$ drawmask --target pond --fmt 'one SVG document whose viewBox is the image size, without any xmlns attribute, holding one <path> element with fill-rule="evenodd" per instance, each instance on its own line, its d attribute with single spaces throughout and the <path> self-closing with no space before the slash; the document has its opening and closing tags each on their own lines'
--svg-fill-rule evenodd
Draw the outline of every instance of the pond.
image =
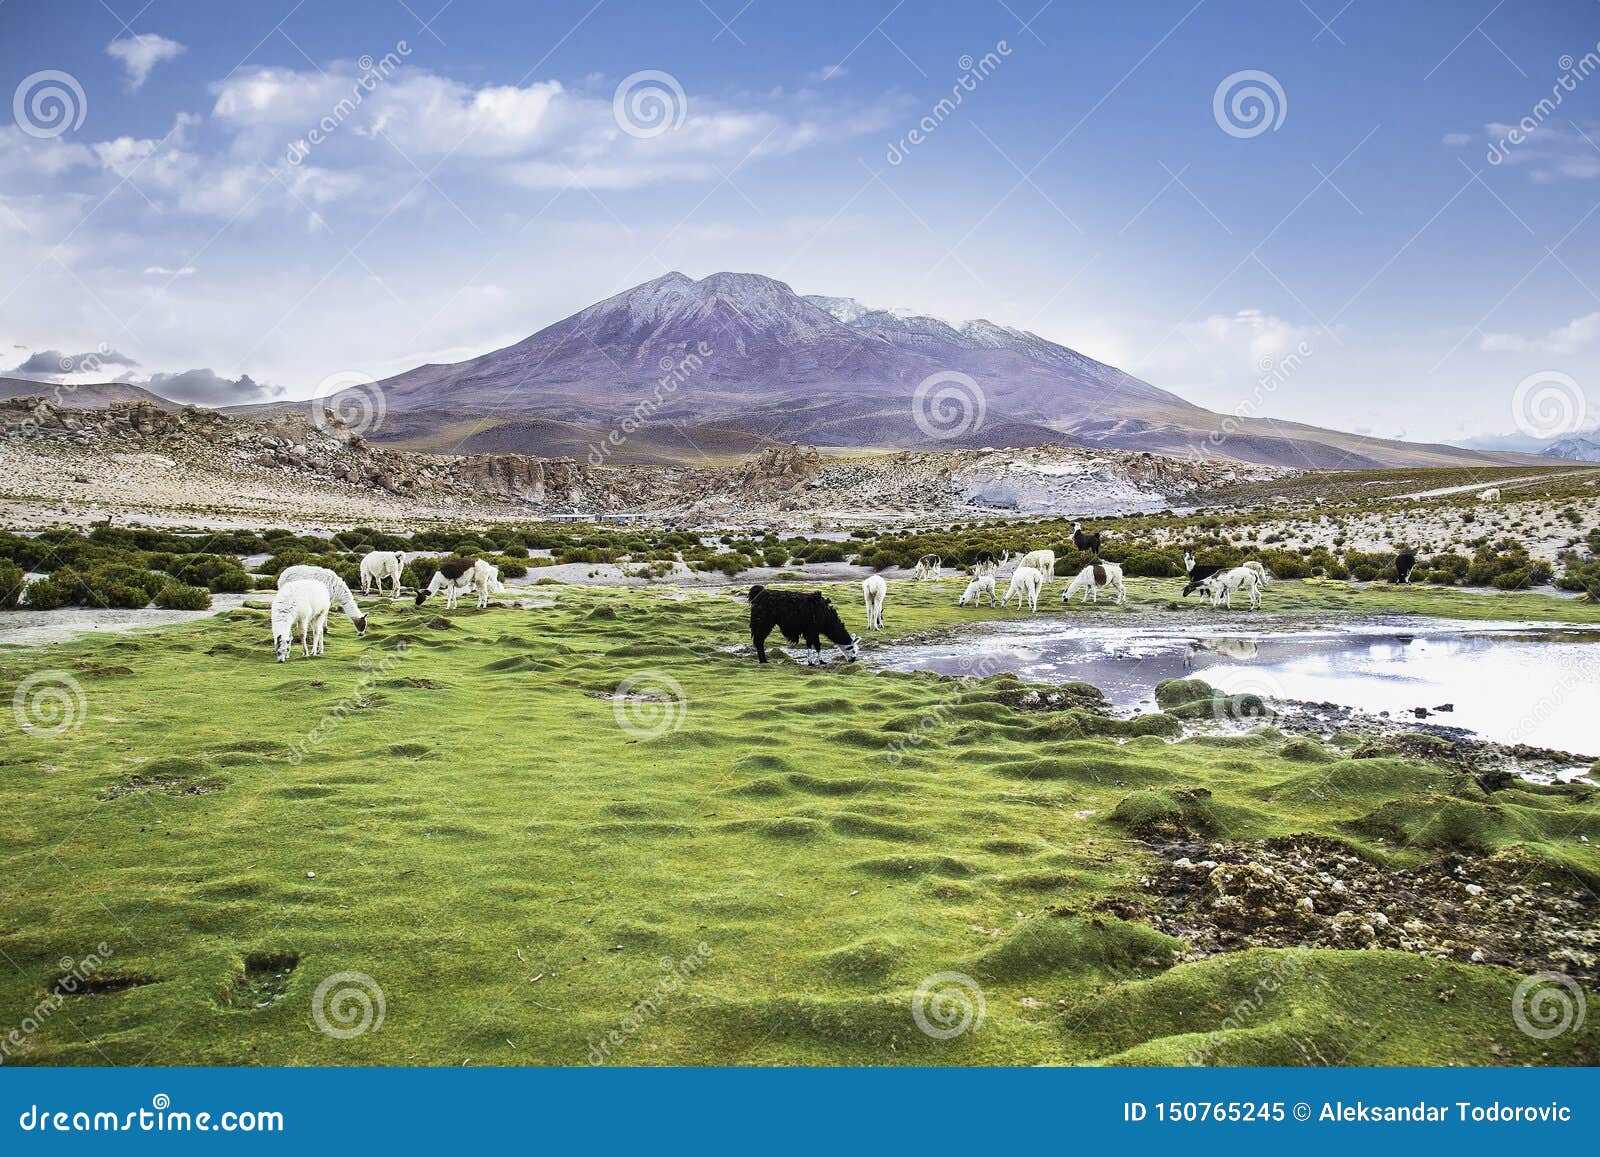
<svg viewBox="0 0 1600 1157">
<path fill-rule="evenodd" d="M 1399 717 L 1427 708 L 1430 722 L 1468 729 L 1491 741 L 1524 743 L 1592 756 L 1600 753 L 1600 630 L 1542 625 L 1393 618 L 1259 632 L 1156 627 L 1064 627 L 1057 621 L 1018 621 L 942 644 L 882 648 L 871 655 L 873 664 L 896 670 L 962 674 L 1011 672 L 1028 681 L 1047 683 L 1081 680 L 1097 686 L 1119 709 L 1154 708 L 1153 687 L 1164 679 L 1196 676 L 1229 693 L 1252 692 L 1271 698 L 1323 702 Z"/>
</svg>

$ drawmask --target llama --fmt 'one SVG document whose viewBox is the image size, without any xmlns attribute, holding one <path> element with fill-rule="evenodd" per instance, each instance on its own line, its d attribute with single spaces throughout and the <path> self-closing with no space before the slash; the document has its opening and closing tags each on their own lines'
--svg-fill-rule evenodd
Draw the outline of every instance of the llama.
<svg viewBox="0 0 1600 1157">
<path fill-rule="evenodd" d="M 1072 539 L 1074 547 L 1079 550 L 1091 553 L 1098 558 L 1100 554 L 1102 533 L 1098 531 L 1092 533 L 1083 531 L 1080 523 L 1074 521 Z"/>
<path fill-rule="evenodd" d="M 1411 573 L 1417 560 L 1414 552 L 1411 548 L 1402 546 L 1396 556 L 1396 573 L 1391 583 L 1409 585 Z"/>
<path fill-rule="evenodd" d="M 488 605 L 489 595 L 504 590 L 498 579 L 498 568 L 481 559 L 451 558 L 441 563 L 426 588 L 417 591 L 415 602 L 420 607 L 431 594 L 441 590 L 445 592 L 445 609 L 455 609 L 462 591 L 472 588 L 477 591 L 477 606 L 482 609 Z"/>
<path fill-rule="evenodd" d="M 863 581 L 862 586 L 867 618 L 867 629 L 881 631 L 883 627 L 882 614 L 887 592 L 887 583 L 881 575 L 872 575 Z"/>
<path fill-rule="evenodd" d="M 1188 580 L 1181 593 L 1182 598 L 1201 588 L 1205 580 L 1229 568 L 1222 564 L 1197 564 L 1192 554 L 1186 551 L 1183 556 L 1184 564 Z"/>
<path fill-rule="evenodd" d="M 1019 569 L 1025 567 L 1036 569 L 1040 572 L 1043 582 L 1047 583 L 1055 577 L 1056 556 L 1053 550 L 1045 549 L 1038 549 L 1026 553 L 1019 562 Z"/>
<path fill-rule="evenodd" d="M 1024 595 L 1028 599 L 1029 610 L 1036 613 L 1039 595 L 1045 581 L 1043 573 L 1035 567 L 1019 565 L 1013 576 L 1006 592 L 999 605 L 1004 608 L 1014 594 L 1017 598 L 1019 611 L 1022 606 Z"/>
<path fill-rule="evenodd" d="M 1265 587 L 1271 584 L 1272 576 L 1263 563 L 1257 560 L 1250 560 L 1241 564 L 1241 566 L 1252 571 L 1256 576 L 1259 586 Z"/>
<path fill-rule="evenodd" d="M 1061 598 L 1064 604 L 1069 602 L 1074 594 L 1083 591 L 1083 602 L 1098 602 L 1098 589 L 1109 587 L 1115 591 L 1115 603 L 1124 604 L 1127 598 L 1123 580 L 1123 569 L 1115 563 L 1100 562 L 1084 567 L 1071 582 Z"/>
<path fill-rule="evenodd" d="M 299 630 L 303 656 L 323 655 L 325 628 L 331 605 L 329 588 L 317 579 L 300 579 L 281 584 L 271 604 L 270 619 L 277 662 L 287 662 L 295 630 Z"/>
<path fill-rule="evenodd" d="M 768 663 L 765 641 L 775 626 L 789 643 L 798 643 L 803 637 L 812 653 L 812 664 L 821 663 L 821 638 L 825 637 L 835 644 L 842 657 L 853 662 L 859 657 L 860 639 L 848 631 L 833 604 L 819 591 L 774 590 L 756 584 L 749 589 L 751 637 L 760 663 Z"/>
<path fill-rule="evenodd" d="M 1010 557 L 1010 551 L 1005 551 L 1001 559 L 997 560 L 992 552 L 986 549 L 976 552 L 973 556 L 970 569 L 974 576 L 995 575 Z"/>
<path fill-rule="evenodd" d="M 392 580 L 393 588 L 392 598 L 399 598 L 404 564 L 404 552 L 374 550 L 364 556 L 360 565 L 361 592 L 366 596 L 374 586 L 381 597 L 385 580 Z"/>
<path fill-rule="evenodd" d="M 286 567 L 278 574 L 276 584 L 281 591 L 287 583 L 310 580 L 322 583 L 326 587 L 331 603 L 337 604 L 355 627 L 358 638 L 364 636 L 367 625 L 367 616 L 362 613 L 356 600 L 349 587 L 339 575 L 329 568 L 303 564 Z"/>
<path fill-rule="evenodd" d="M 1205 581 L 1202 587 L 1210 596 L 1214 607 L 1225 606 L 1231 609 L 1231 597 L 1233 592 L 1242 588 L 1248 592 L 1251 609 L 1258 609 L 1261 605 L 1260 582 L 1254 570 L 1245 566 L 1240 566 L 1213 576 Z"/>
<path fill-rule="evenodd" d="M 1500 488 L 1496 487 L 1492 487 L 1483 490 L 1478 493 L 1477 497 L 1480 501 L 1487 502 L 1500 502 L 1502 498 L 1502 493 Z"/>
<path fill-rule="evenodd" d="M 926 554 L 919 559 L 913 571 L 912 578 L 916 580 L 939 580 L 942 566 L 942 558 L 934 554 Z"/>
<path fill-rule="evenodd" d="M 984 574 L 972 580 L 958 601 L 958 606 L 965 606 L 971 603 L 975 605 L 981 605 L 981 598 L 986 593 L 990 599 L 991 607 L 997 605 L 996 584 L 996 577 L 991 574 Z"/>
</svg>

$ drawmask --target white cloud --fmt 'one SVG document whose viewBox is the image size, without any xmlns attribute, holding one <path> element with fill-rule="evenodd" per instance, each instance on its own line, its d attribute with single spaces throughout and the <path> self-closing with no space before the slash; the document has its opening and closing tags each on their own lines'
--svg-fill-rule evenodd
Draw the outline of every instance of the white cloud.
<svg viewBox="0 0 1600 1157">
<path fill-rule="evenodd" d="M 1536 352 L 1563 355 L 1576 353 L 1593 343 L 1600 334 L 1600 310 L 1574 319 L 1565 325 L 1555 328 L 1540 336 L 1530 338 L 1511 333 L 1486 333 L 1480 339 L 1480 349 L 1487 352 Z"/>
<path fill-rule="evenodd" d="M 634 188 L 664 181 L 713 179 L 743 162 L 883 129 L 899 98 L 871 106 L 829 103 L 807 94 L 777 94 L 735 105 L 711 97 L 662 89 L 676 127 L 650 137 L 629 133 L 617 119 L 611 90 L 571 90 L 557 80 L 479 87 L 402 65 L 388 77 L 362 84 L 362 74 L 346 61 L 319 73 L 269 67 L 240 73 L 217 85 L 212 120 L 234 133 L 233 153 L 277 160 L 302 147 L 306 158 L 329 168 L 381 167 L 415 174 L 412 163 L 425 169 L 445 158 L 458 165 L 478 165 L 518 186 L 542 188 Z"/>
<path fill-rule="evenodd" d="M 1271 371 L 1274 365 L 1304 345 L 1312 346 L 1320 329 L 1300 326 L 1253 308 L 1247 308 L 1230 315 L 1213 315 L 1197 322 L 1181 326 L 1179 332 L 1184 341 L 1173 356 L 1177 368 L 1200 372 L 1202 376 L 1218 373 L 1234 380 L 1242 370 L 1252 377 Z"/>
<path fill-rule="evenodd" d="M 1444 135 L 1441 143 L 1451 147 L 1460 147 L 1471 143 L 1475 139 L 1473 134 L 1462 132 L 1452 132 Z"/>
<path fill-rule="evenodd" d="M 197 271 L 196 267 L 192 265 L 186 265 L 176 268 L 171 268 L 160 265 L 150 265 L 143 270 L 146 275 L 174 278 L 190 276 L 194 275 Z"/>
<path fill-rule="evenodd" d="M 185 46 L 157 34 L 147 33 L 122 38 L 114 41 L 106 47 L 107 54 L 118 60 L 126 70 L 130 89 L 136 91 L 141 88 L 156 65 L 176 57 L 185 51 Z"/>
</svg>

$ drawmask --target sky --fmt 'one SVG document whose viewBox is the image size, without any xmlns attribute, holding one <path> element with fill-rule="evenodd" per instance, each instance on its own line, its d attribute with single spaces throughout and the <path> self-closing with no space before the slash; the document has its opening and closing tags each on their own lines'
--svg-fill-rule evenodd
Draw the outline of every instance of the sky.
<svg viewBox="0 0 1600 1157">
<path fill-rule="evenodd" d="M 1416 440 L 1561 436 L 1600 421 L 1600 4 L 1593 0 L 1307 1 L 828 0 L 585 0 L 531 4 L 497 0 L 264 0 L 244 6 L 172 0 L 5 0 L 0 5 L 0 93 L 13 93 L 8 119 L 0 109 L 0 371 L 70 382 L 120 377 L 202 405 L 313 396 L 323 384 L 466 358 L 511 343 L 598 300 L 671 270 L 763 272 L 796 288 L 958 320 L 980 317 L 1034 331 L 1212 408 Z"/>
</svg>

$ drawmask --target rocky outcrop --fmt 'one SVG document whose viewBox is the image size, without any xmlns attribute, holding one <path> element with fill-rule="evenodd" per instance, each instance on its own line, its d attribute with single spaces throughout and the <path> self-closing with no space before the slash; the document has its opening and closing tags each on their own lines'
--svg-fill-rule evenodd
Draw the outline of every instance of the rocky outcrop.
<svg viewBox="0 0 1600 1157">
<path fill-rule="evenodd" d="M 0 432 L 34 450 L 58 445 L 74 459 L 68 476 L 93 466 L 85 458 L 135 454 L 166 459 L 198 492 L 228 491 L 229 478 L 290 496 L 341 495 L 349 503 L 370 502 L 376 492 L 398 501 L 453 508 L 523 508 L 539 514 L 643 514 L 712 522 L 785 515 L 819 518 L 949 516 L 990 511 L 1091 513 L 1157 508 L 1222 474 L 1261 468 L 1197 464 L 1147 454 L 1053 446 L 1008 450 L 905 452 L 825 460 L 815 447 L 780 443 L 730 468 L 671 466 L 594 466 L 567 458 L 540 458 L 510 453 L 426 454 L 376 446 L 329 408 L 316 420 L 298 411 L 258 420 L 192 407 L 170 410 L 144 400 L 113 403 L 104 409 L 79 410 L 42 398 L 0 399 Z"/>
</svg>

